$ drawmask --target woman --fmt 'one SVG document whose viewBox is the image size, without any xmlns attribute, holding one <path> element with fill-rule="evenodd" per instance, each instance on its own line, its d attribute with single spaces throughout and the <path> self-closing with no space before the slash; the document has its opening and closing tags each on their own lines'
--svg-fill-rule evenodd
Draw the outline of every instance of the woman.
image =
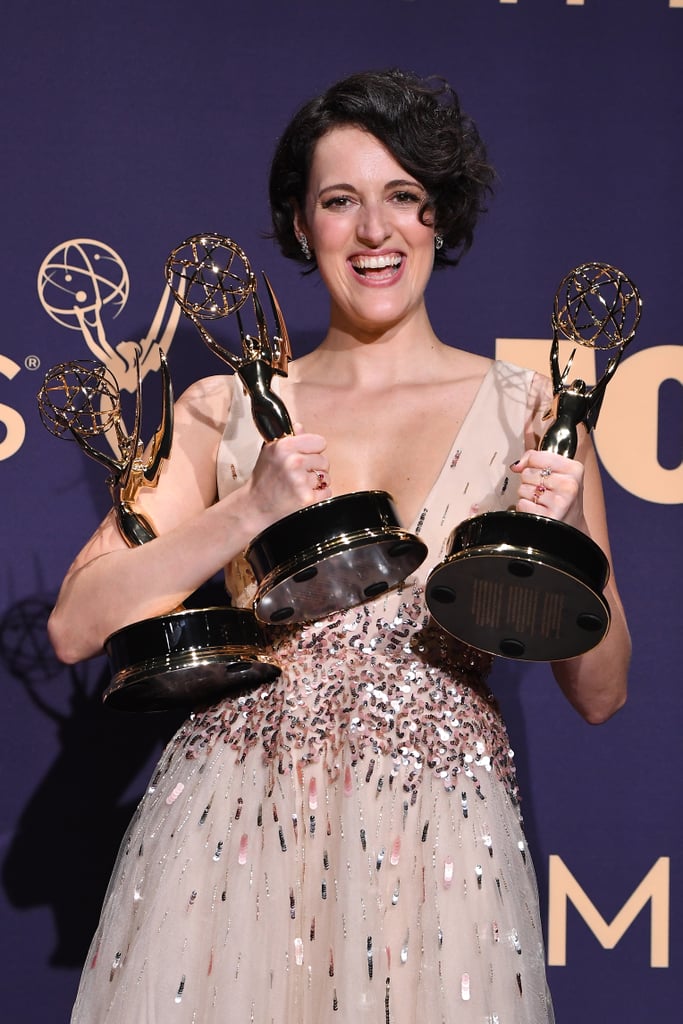
<svg viewBox="0 0 683 1024">
<path fill-rule="evenodd" d="M 479 135 L 449 88 L 394 71 L 353 75 L 299 111 L 278 145 L 270 176 L 274 231 L 284 255 L 316 266 L 330 295 L 330 326 L 317 350 L 293 362 L 279 392 L 298 427 L 298 433 L 263 446 L 234 376 L 199 381 L 178 402 L 173 454 L 158 485 L 139 501 L 161 536 L 137 549 L 126 548 L 109 516 L 69 570 L 49 626 L 58 654 L 69 663 L 98 653 L 107 634 L 128 623 L 172 609 L 224 565 L 234 602 L 249 607 L 255 589 L 241 553 L 256 533 L 294 509 L 335 494 L 375 488 L 391 492 L 401 520 L 429 544 L 428 560 L 404 585 L 364 605 L 306 626 L 273 628 L 271 642 L 283 675 L 273 682 L 195 713 L 170 742 L 122 846 L 73 1012 L 75 1022 L 314 1022 L 546 1024 L 552 1020 L 534 877 L 520 822 L 512 757 L 501 716 L 485 682 L 493 659 L 442 634 L 425 609 L 422 586 L 456 522 L 475 512 L 511 506 L 568 522 L 609 550 L 596 458 L 584 430 L 575 460 L 537 451 L 548 383 L 529 372 L 442 344 L 431 327 L 423 295 L 435 264 L 453 263 L 468 246 L 493 177 Z M 613 614 L 611 629 L 599 648 L 551 668 L 568 701 L 591 723 L 606 720 L 624 702 L 630 640 L 614 582 L 606 592 Z"/>
</svg>

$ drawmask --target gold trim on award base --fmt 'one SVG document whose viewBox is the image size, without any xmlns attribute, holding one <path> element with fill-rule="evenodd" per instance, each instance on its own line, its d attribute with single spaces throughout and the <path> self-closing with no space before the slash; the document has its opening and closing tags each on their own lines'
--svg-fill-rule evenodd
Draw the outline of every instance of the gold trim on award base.
<svg viewBox="0 0 683 1024">
<path fill-rule="evenodd" d="M 157 711 L 214 702 L 230 690 L 257 685 L 276 677 L 281 670 L 265 652 L 265 641 L 253 611 L 221 606 L 195 610 L 173 609 L 168 614 L 130 624 L 108 637 L 104 646 L 113 676 L 102 697 L 108 707 L 129 711 Z M 117 524 L 127 544 L 132 547 L 155 539 L 154 525 L 134 506 L 140 486 L 156 486 L 163 462 L 170 455 L 173 429 L 173 391 L 166 358 L 159 348 L 162 395 L 160 424 L 152 439 L 146 460 L 140 435 L 142 399 L 138 361 L 134 427 L 129 435 L 124 429 L 119 386 L 112 372 L 97 360 L 62 362 L 48 371 L 37 399 L 43 425 L 56 437 L 72 437 L 86 454 L 109 469 L 108 483 Z M 109 451 L 104 449 L 105 438 L 109 439 Z"/>
<path fill-rule="evenodd" d="M 606 556 L 592 538 L 566 524 L 544 516 L 512 511 L 499 511 L 476 516 L 458 525 L 450 537 L 447 556 L 427 577 L 426 600 L 433 618 L 450 634 L 476 648 L 511 659 L 531 661 L 549 661 L 573 658 L 596 646 L 608 631 L 611 613 L 603 592 L 610 572 Z M 577 429 L 581 422 L 589 432 L 595 426 L 607 386 L 628 343 L 634 338 L 643 307 L 636 286 L 620 271 L 605 263 L 586 263 L 564 277 L 556 293 L 552 320 L 553 334 L 550 362 L 554 396 L 553 421 L 538 448 L 573 459 L 578 444 Z M 580 378 L 567 383 L 575 348 L 562 372 L 559 367 L 559 337 L 596 349 L 615 349 L 598 383 L 590 389 Z"/>
<path fill-rule="evenodd" d="M 353 606 L 401 584 L 425 559 L 428 547 L 418 538 L 400 527 L 391 496 L 383 491 L 350 493 L 312 504 L 274 524 L 251 541 L 245 554 L 258 583 L 254 606 L 255 615 L 264 623 L 305 622 Z M 166 264 L 166 280 L 177 301 L 210 349 L 238 374 L 251 401 L 254 423 L 266 442 L 294 433 L 288 411 L 270 386 L 275 373 L 286 377 L 291 348 L 282 313 L 267 277 L 263 275 L 276 330 L 271 337 L 257 292 L 257 282 L 245 252 L 226 236 L 205 233 L 191 236 L 171 252 Z M 205 321 L 217 321 L 233 313 L 237 316 L 243 355 L 237 356 L 221 345 L 205 326 Z M 256 326 L 255 333 L 246 332 L 241 314 L 249 298 Z"/>
</svg>

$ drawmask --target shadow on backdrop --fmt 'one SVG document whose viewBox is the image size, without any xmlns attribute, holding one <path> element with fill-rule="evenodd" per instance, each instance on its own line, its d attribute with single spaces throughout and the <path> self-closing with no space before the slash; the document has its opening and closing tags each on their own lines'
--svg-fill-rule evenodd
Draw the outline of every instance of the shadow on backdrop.
<svg viewBox="0 0 683 1024">
<path fill-rule="evenodd" d="M 26 598 L 12 605 L 0 623 L 0 660 L 21 685 L 37 710 L 55 725 L 59 739 L 59 754 L 31 796 L 18 821 L 2 867 L 2 879 L 10 904 L 19 909 L 47 905 L 54 915 L 58 940 L 49 960 L 54 967 L 81 967 L 92 936 L 118 847 L 146 781 L 135 782 L 157 748 L 168 739 L 183 717 L 180 713 L 135 715 L 106 710 L 100 697 L 109 680 L 109 671 L 100 660 L 67 667 L 58 662 L 47 639 L 46 624 L 53 601 L 41 595 Z"/>
</svg>

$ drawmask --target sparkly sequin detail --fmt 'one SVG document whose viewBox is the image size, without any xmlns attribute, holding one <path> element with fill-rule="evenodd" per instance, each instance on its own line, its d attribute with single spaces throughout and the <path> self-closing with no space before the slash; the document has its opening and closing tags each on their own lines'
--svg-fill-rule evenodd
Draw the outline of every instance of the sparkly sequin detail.
<svg viewBox="0 0 683 1024">
<path fill-rule="evenodd" d="M 323 763 L 330 781 L 339 775 L 342 747 L 347 748 L 349 765 L 367 759 L 369 774 L 376 772 L 372 754 L 391 759 L 391 777 L 399 776 L 402 789 L 415 794 L 423 771 L 433 772 L 449 791 L 456 789 L 461 772 L 476 784 L 480 774 L 493 771 L 506 786 L 513 804 L 518 798 L 511 752 L 496 702 L 485 683 L 492 658 L 443 634 L 433 625 L 424 607 L 421 587 L 415 587 L 409 600 L 402 602 L 391 621 L 370 618 L 367 609 L 302 628 L 301 632 L 275 631 L 274 655 L 285 670 L 280 680 L 194 715 L 174 741 L 187 757 L 198 757 L 219 741 L 229 744 L 241 759 L 258 744 L 266 761 L 281 771 L 292 771 L 295 764 Z"/>
</svg>

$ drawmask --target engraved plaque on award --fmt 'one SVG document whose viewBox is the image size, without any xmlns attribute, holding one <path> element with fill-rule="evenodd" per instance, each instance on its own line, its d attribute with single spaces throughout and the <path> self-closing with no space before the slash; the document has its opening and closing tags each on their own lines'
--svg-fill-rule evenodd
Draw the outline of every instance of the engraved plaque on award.
<svg viewBox="0 0 683 1024">
<path fill-rule="evenodd" d="M 450 536 L 447 557 L 433 569 L 427 581 L 426 600 L 432 616 L 447 632 L 470 645 L 493 654 L 519 660 L 550 661 L 575 657 L 599 644 L 610 626 L 610 610 L 603 593 L 610 571 L 606 555 L 590 537 L 567 524 L 544 516 L 514 511 L 500 511 L 480 514 L 459 524 Z M 634 284 L 620 271 L 605 263 L 587 263 L 576 268 L 561 281 L 556 294 L 552 319 L 553 335 L 550 359 L 554 404 L 547 417 L 553 419 L 538 448 L 570 458 L 576 453 L 580 423 L 590 432 L 596 424 L 606 389 L 626 347 L 634 337 L 641 316 L 641 298 Z M 581 379 L 568 379 L 575 349 L 560 372 L 559 339 L 593 348 L 614 350 L 598 382 L 591 388 Z M 550 469 L 541 470 L 536 494 L 541 497 Z"/>
</svg>

